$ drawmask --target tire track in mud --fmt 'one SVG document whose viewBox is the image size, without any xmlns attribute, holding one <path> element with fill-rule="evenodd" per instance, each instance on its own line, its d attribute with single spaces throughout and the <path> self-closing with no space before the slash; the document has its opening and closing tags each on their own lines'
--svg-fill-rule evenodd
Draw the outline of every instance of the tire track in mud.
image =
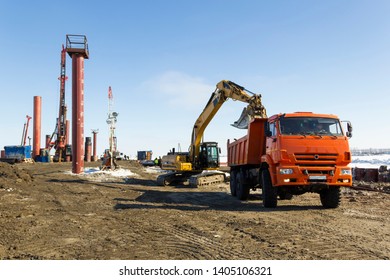
<svg viewBox="0 0 390 280">
<path fill-rule="evenodd" d="M 303 221 L 291 215 L 291 212 L 286 213 L 280 212 L 271 212 L 265 219 L 270 228 L 275 228 L 267 232 L 270 232 L 260 238 L 279 247 L 286 247 L 290 250 L 296 249 L 301 250 L 301 257 L 311 259 L 350 259 L 354 260 L 359 259 L 387 259 L 390 252 L 383 252 L 381 248 L 366 248 L 364 245 L 367 237 L 357 235 L 349 229 L 344 231 L 341 227 L 327 226 L 328 221 L 324 219 L 318 219 L 312 222 L 308 221 Z"/>
<path fill-rule="evenodd" d="M 54 239 L 53 242 L 49 243 L 42 242 L 35 240 L 33 242 L 25 241 L 15 246 L 15 249 L 9 248 L 9 259 L 20 259 L 41 260 L 62 259 L 69 258 L 69 253 L 67 249 L 70 248 L 74 251 L 78 251 L 79 246 L 77 242 L 77 238 L 72 239 L 70 238 Z M 18 253 L 14 252 L 16 249 Z"/>
<path fill-rule="evenodd" d="M 225 247 L 222 243 L 218 241 L 217 237 L 214 239 L 207 237 L 190 226 L 182 225 L 174 225 L 173 227 L 166 224 L 164 230 L 171 236 L 167 243 L 168 250 L 170 249 L 179 251 L 181 256 L 186 256 L 183 258 L 194 259 L 204 259 L 208 260 L 229 259 L 249 259 L 250 257 L 243 253 L 230 248 Z"/>
<path fill-rule="evenodd" d="M 65 220 L 68 225 L 66 230 L 59 232 L 52 229 L 63 226 L 52 220 L 47 224 L 42 224 L 38 221 L 38 228 L 33 230 L 36 234 L 30 233 L 28 240 L 22 240 L 16 245 L 17 249 L 14 253 L 11 247 L 9 253 L 10 259 L 36 259 L 40 260 L 57 259 L 94 259 L 99 258 L 99 248 L 102 250 L 110 250 L 114 247 L 118 248 L 126 246 L 126 242 L 123 241 L 124 237 L 128 238 L 130 234 L 126 234 L 122 231 L 112 232 L 109 228 L 98 236 L 96 234 L 97 230 L 93 227 L 87 226 L 86 220 L 94 216 L 94 220 L 101 225 L 104 221 L 105 217 L 85 214 L 78 216 L 66 214 L 66 217 L 62 217 L 62 221 Z M 115 250 L 110 258 L 114 258 Z M 136 235 L 140 239 L 140 235 Z M 102 258 L 108 258 L 103 256 Z M 17 250 L 18 254 L 15 253 Z"/>
</svg>

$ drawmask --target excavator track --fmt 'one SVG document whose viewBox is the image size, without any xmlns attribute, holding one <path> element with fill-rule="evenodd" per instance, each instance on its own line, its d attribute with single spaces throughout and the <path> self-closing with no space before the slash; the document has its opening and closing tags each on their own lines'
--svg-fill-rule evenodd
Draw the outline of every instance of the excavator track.
<svg viewBox="0 0 390 280">
<path fill-rule="evenodd" d="M 157 184 L 161 186 L 168 186 L 174 183 L 178 183 L 188 181 L 191 187 L 197 187 L 210 185 L 214 185 L 222 183 L 226 181 L 226 176 L 224 172 L 216 171 L 212 172 L 205 172 L 197 174 L 189 173 L 185 173 L 173 172 L 160 175 L 157 178 Z"/>
<path fill-rule="evenodd" d="M 226 181 L 226 177 L 225 173 L 217 171 L 213 172 L 204 172 L 199 174 L 193 175 L 189 178 L 189 182 L 190 186 L 195 187 L 203 186 L 214 185 L 222 183 Z"/>
<path fill-rule="evenodd" d="M 160 175 L 157 178 L 157 184 L 161 186 L 167 186 L 171 184 L 174 179 L 176 174 L 175 172 L 170 172 L 172 173 L 168 173 Z"/>
<path fill-rule="evenodd" d="M 188 172 L 181 173 L 183 172 L 171 172 L 157 176 L 157 184 L 161 186 L 168 186 L 173 184 L 182 183 L 188 180 L 192 173 L 186 173 Z"/>
</svg>

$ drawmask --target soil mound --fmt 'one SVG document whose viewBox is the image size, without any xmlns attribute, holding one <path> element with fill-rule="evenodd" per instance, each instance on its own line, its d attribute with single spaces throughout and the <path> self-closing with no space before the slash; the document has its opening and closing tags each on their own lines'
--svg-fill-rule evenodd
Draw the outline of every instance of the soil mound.
<svg viewBox="0 0 390 280">
<path fill-rule="evenodd" d="M 33 177 L 29 171 L 27 170 L 23 170 L 14 165 L 11 165 L 7 163 L 0 162 L 0 188 L 6 188 L 12 186 L 19 183 L 30 183 L 33 181 Z"/>
</svg>

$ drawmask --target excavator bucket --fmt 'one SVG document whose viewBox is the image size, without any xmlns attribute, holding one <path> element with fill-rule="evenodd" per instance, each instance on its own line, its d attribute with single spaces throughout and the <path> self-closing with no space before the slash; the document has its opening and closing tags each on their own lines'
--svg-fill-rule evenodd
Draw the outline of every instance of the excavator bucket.
<svg viewBox="0 0 390 280">
<path fill-rule="evenodd" d="M 261 101 L 261 95 L 256 94 L 251 97 L 249 101 L 249 105 L 243 109 L 243 110 L 240 117 L 232 126 L 240 129 L 247 129 L 250 122 L 253 118 L 260 118 L 264 119 L 267 118 L 266 110 Z"/>
<path fill-rule="evenodd" d="M 248 109 L 249 108 L 245 107 L 242 112 L 241 115 L 238 120 L 233 123 L 232 126 L 241 129 L 247 129 L 250 121 L 251 119 L 250 112 L 249 114 Z"/>
</svg>

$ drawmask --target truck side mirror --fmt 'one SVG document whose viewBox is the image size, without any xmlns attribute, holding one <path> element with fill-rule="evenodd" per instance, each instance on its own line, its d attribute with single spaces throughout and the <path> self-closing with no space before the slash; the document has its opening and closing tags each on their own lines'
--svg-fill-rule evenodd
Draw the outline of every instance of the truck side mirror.
<svg viewBox="0 0 390 280">
<path fill-rule="evenodd" d="M 345 121 L 341 121 L 342 123 L 346 123 L 347 127 L 347 132 L 345 133 L 348 138 L 351 138 L 352 136 L 352 132 L 353 128 L 351 122 L 346 120 Z"/>
<path fill-rule="evenodd" d="M 347 126 L 348 132 L 352 132 L 353 130 L 352 124 L 351 123 L 347 123 Z"/>
<path fill-rule="evenodd" d="M 349 139 L 350 138 L 352 137 L 352 133 L 353 129 L 352 125 L 349 121 L 347 124 L 347 131 L 346 135 Z"/>
</svg>

